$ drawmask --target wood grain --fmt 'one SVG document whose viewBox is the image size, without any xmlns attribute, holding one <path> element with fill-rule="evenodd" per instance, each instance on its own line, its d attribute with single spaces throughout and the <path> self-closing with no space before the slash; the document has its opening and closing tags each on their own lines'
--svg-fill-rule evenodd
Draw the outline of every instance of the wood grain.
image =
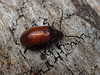
<svg viewBox="0 0 100 75">
<path fill-rule="evenodd" d="M 100 1 L 98 0 L 0 0 L 0 75 L 51 75 L 99 75 L 100 73 Z M 53 27 L 63 32 L 64 36 L 62 40 L 57 43 L 52 44 L 52 47 L 39 50 L 33 52 L 29 50 L 24 54 L 24 52 L 25 48 L 23 48 L 20 42 L 20 37 L 23 32 L 27 29 L 31 27 L 40 26 L 48 26 L 48 25 Z"/>
</svg>

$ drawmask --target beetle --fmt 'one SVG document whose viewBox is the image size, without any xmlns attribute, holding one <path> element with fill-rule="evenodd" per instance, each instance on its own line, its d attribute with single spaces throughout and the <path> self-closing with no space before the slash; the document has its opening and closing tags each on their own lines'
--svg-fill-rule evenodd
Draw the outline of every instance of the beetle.
<svg viewBox="0 0 100 75">
<path fill-rule="evenodd" d="M 23 32 L 20 38 L 20 41 L 23 46 L 27 48 L 33 47 L 43 44 L 55 42 L 61 39 L 62 39 L 63 35 L 64 34 L 60 31 L 51 27 L 52 26 L 39 26 L 37 27 L 32 27 Z"/>
</svg>

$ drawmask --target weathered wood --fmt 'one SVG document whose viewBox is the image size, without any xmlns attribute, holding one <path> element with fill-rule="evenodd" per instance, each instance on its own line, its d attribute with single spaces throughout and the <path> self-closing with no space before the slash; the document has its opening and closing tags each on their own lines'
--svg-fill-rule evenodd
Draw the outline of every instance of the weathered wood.
<svg viewBox="0 0 100 75">
<path fill-rule="evenodd" d="M 29 74 L 36 75 L 99 75 L 100 73 L 100 1 L 98 0 L 0 0 L 0 75 L 31 75 Z M 57 29 L 63 32 L 65 36 L 64 36 L 62 40 L 57 43 L 52 44 L 52 47 L 48 48 L 40 49 L 36 51 L 27 50 L 27 51 L 24 55 L 24 52 L 25 48 L 21 45 L 20 41 L 20 37 L 23 31 L 24 31 L 28 28 L 35 26 L 43 26 L 48 25 L 53 26 Z"/>
</svg>

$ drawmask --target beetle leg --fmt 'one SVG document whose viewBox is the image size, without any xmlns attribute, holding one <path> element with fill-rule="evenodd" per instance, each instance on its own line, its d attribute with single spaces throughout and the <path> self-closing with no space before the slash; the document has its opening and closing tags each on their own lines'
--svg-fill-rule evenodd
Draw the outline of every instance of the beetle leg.
<svg viewBox="0 0 100 75">
<path fill-rule="evenodd" d="M 28 48 L 27 47 L 24 51 L 24 55 L 25 54 Z"/>
</svg>

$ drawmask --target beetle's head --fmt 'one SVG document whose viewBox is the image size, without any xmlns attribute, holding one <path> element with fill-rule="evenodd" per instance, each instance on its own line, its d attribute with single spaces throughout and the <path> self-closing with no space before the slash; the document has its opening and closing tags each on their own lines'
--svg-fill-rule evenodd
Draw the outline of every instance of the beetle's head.
<svg viewBox="0 0 100 75">
<path fill-rule="evenodd" d="M 57 40 L 62 39 L 63 35 L 63 33 L 58 30 L 54 29 L 53 32 L 53 36 L 55 40 Z"/>
</svg>

